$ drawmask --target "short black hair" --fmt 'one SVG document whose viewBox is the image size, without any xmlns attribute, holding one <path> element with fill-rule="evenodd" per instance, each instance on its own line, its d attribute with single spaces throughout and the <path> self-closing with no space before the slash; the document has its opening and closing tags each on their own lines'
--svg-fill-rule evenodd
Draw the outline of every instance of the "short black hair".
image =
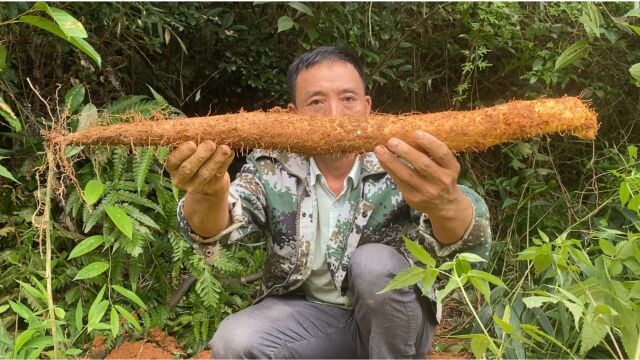
<svg viewBox="0 0 640 360">
<path fill-rule="evenodd" d="M 348 63 L 352 65 L 358 73 L 362 81 L 365 93 L 367 89 L 367 79 L 363 64 L 361 60 L 352 49 L 346 47 L 330 46 L 322 46 L 316 48 L 297 57 L 289 67 L 287 74 L 288 86 L 292 101 L 295 105 L 295 92 L 298 75 L 303 71 L 325 61 L 340 61 Z"/>
</svg>

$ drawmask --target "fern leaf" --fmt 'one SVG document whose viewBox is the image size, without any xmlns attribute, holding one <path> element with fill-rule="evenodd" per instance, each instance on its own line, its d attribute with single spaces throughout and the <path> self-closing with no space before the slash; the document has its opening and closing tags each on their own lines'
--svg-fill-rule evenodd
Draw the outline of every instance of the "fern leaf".
<svg viewBox="0 0 640 360">
<path fill-rule="evenodd" d="M 122 147 L 118 147 L 113 150 L 112 156 L 112 160 L 113 166 L 112 177 L 114 181 L 119 180 L 122 176 L 124 168 L 126 164 L 127 157 Z"/>
<path fill-rule="evenodd" d="M 206 265 L 203 258 L 196 254 L 192 255 L 188 264 L 189 269 L 196 278 L 196 282 L 195 286 L 196 292 L 202 300 L 204 305 L 211 308 L 215 308 L 219 303 L 219 299 L 222 286 L 218 279 L 213 275 L 212 268 Z"/>
<path fill-rule="evenodd" d="M 153 153 L 151 148 L 147 147 L 140 151 L 139 155 L 134 159 L 133 164 L 133 172 L 138 192 L 140 193 L 141 189 L 145 183 L 146 177 L 153 160 Z"/>
<path fill-rule="evenodd" d="M 160 207 L 156 204 L 150 200 L 137 194 L 130 192 L 120 190 L 116 192 L 119 200 L 125 202 L 131 203 L 144 206 L 155 210 L 164 216 L 164 213 Z"/>
<path fill-rule="evenodd" d="M 221 249 L 218 256 L 217 260 L 213 264 L 214 267 L 224 272 L 229 273 L 239 273 L 243 270 L 241 264 L 236 261 L 230 251 L 226 249 Z"/>
<path fill-rule="evenodd" d="M 122 190 L 132 192 L 136 192 L 138 191 L 138 187 L 135 181 L 123 180 L 121 180 L 114 184 L 114 189 L 118 190 Z M 149 187 L 145 184 L 144 183 L 141 189 L 140 187 L 140 195 L 143 195 L 149 192 Z"/>
<path fill-rule="evenodd" d="M 66 204 L 65 209 L 65 215 L 69 215 L 70 213 L 73 218 L 74 218 L 78 217 L 77 216 L 78 211 L 82 203 L 81 199 L 78 192 L 77 191 L 73 191 L 69 197 Z"/>
<path fill-rule="evenodd" d="M 139 209 L 132 205 L 127 203 L 124 203 L 120 205 L 127 214 L 132 218 L 136 220 L 142 224 L 160 231 L 160 226 L 150 217 L 144 213 L 139 210 Z"/>
<path fill-rule="evenodd" d="M 141 106 L 141 104 L 147 103 L 148 96 L 134 95 L 129 96 L 124 96 L 114 101 L 106 108 L 106 112 L 110 114 L 122 114 L 128 112 L 133 111 Z"/>
<path fill-rule="evenodd" d="M 98 206 L 91 212 L 89 214 L 89 208 L 85 207 L 83 214 L 83 219 L 84 227 L 83 229 L 85 233 L 89 232 L 98 222 L 104 219 L 105 209 L 106 206 L 113 205 L 115 202 L 115 193 L 110 193 L 105 196 Z"/>
</svg>

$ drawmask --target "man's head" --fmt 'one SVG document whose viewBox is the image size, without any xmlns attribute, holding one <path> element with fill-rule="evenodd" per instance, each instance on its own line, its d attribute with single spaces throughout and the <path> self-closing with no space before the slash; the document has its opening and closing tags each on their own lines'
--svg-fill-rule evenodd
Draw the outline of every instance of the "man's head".
<svg viewBox="0 0 640 360">
<path fill-rule="evenodd" d="M 319 47 L 298 57 L 290 66 L 288 72 L 288 83 L 292 101 L 289 105 L 289 109 L 308 114 L 318 114 L 330 116 L 367 114 L 371 107 L 371 99 L 366 94 L 366 75 L 361 61 L 353 52 L 345 48 L 331 47 Z"/>
</svg>

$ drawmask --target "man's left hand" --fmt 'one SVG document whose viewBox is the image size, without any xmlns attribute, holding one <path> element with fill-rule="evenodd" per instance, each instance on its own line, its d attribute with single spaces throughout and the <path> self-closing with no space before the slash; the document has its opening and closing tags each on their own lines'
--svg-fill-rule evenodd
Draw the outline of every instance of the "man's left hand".
<svg viewBox="0 0 640 360">
<path fill-rule="evenodd" d="M 396 184 L 408 205 L 417 211 L 428 214 L 432 220 L 437 219 L 449 219 L 455 222 L 454 217 L 469 217 L 470 223 L 471 205 L 467 197 L 457 188 L 457 181 L 460 170 L 460 165 L 448 146 L 432 135 L 422 131 L 417 131 L 415 135 L 416 148 L 397 138 L 390 138 L 386 146 L 380 145 L 375 148 L 375 152 L 381 164 Z"/>
</svg>

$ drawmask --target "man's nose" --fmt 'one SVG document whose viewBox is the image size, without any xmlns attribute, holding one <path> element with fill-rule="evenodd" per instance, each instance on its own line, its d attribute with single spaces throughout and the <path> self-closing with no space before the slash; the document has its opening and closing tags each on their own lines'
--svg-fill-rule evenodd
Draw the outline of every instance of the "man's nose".
<svg viewBox="0 0 640 360">
<path fill-rule="evenodd" d="M 330 100 L 325 108 L 325 116 L 333 116 L 331 117 L 339 116 L 343 115 L 343 110 L 341 105 L 339 101 L 335 100 Z"/>
</svg>

